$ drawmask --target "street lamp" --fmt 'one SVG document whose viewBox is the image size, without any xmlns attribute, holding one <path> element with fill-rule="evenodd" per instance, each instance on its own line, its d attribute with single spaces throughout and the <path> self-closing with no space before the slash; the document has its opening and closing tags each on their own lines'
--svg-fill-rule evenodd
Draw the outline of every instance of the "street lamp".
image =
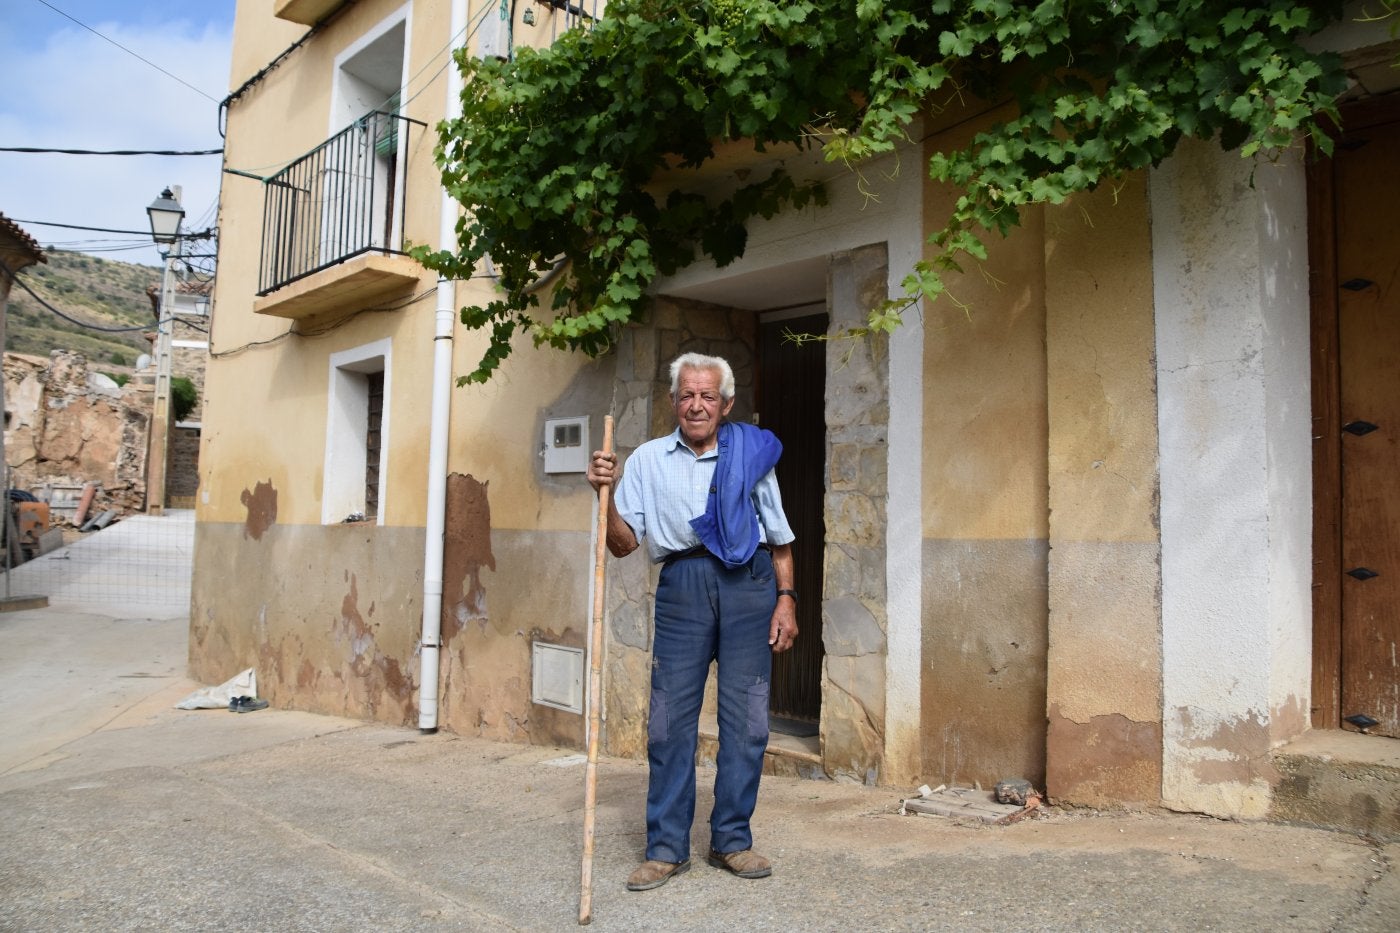
<svg viewBox="0 0 1400 933">
<path fill-rule="evenodd" d="M 184 216 L 185 212 L 171 189 L 167 187 L 155 201 L 146 208 L 148 214 L 153 240 L 160 246 L 168 247 L 176 242 L 179 237 L 179 228 Z"/>
<path fill-rule="evenodd" d="M 176 192 L 168 187 L 147 208 L 153 238 L 165 260 L 157 314 L 156 368 L 151 428 L 149 437 L 147 483 L 147 513 L 155 515 L 163 514 L 166 485 L 170 400 L 171 360 L 171 336 L 174 306 L 172 295 L 175 261 L 180 255 L 180 227 L 185 213 L 179 202 Z"/>
</svg>

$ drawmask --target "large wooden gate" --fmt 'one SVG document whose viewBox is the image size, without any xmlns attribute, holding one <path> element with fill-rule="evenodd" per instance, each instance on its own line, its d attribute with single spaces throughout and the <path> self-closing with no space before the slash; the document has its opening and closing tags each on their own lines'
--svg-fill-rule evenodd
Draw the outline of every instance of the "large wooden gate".
<svg viewBox="0 0 1400 933">
<path fill-rule="evenodd" d="M 1400 736 L 1400 221 L 1400 105 L 1372 102 L 1344 113 L 1344 130 L 1332 159 L 1321 161 L 1312 171 L 1311 205 L 1314 325 L 1315 523 L 1315 629 L 1314 726 L 1362 728 L 1376 734 Z"/>
</svg>

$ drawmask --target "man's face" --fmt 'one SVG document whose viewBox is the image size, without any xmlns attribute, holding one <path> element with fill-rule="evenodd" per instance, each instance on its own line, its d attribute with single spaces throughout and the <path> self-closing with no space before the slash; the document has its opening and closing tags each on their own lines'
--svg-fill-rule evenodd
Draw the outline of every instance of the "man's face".
<svg viewBox="0 0 1400 933">
<path fill-rule="evenodd" d="M 685 367 L 679 373 L 678 388 L 672 399 L 679 427 L 688 445 L 697 453 L 704 453 L 714 446 L 719 425 L 733 406 L 734 399 L 723 400 L 720 390 L 720 376 L 718 371 Z"/>
</svg>

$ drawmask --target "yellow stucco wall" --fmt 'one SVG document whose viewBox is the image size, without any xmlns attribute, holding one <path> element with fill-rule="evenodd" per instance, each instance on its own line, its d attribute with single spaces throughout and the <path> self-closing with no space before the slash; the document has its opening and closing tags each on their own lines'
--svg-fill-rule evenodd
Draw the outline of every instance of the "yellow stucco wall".
<svg viewBox="0 0 1400 933">
<path fill-rule="evenodd" d="M 1050 643 L 1047 690 L 1049 789 L 1057 798 L 1088 805 L 1159 802 L 1161 785 L 1162 652 L 1158 526 L 1157 419 L 1150 228 L 1145 175 L 1140 174 L 1047 210 L 1046 263 L 1050 509 Z"/>
<path fill-rule="evenodd" d="M 265 481 L 278 490 L 278 522 L 320 524 L 326 428 L 326 400 L 330 355 L 387 338 L 392 340 L 392 385 L 388 400 L 388 489 L 381 524 L 419 526 L 424 523 L 436 278 L 425 270 L 417 287 L 375 307 L 413 302 L 397 310 L 297 322 L 251 313 L 257 284 L 264 186 L 255 180 L 229 175 L 225 180 L 220 227 L 225 234 L 216 304 L 199 520 L 241 523 L 248 515 L 244 492 Z M 490 386 L 454 389 L 450 470 L 512 479 L 493 487 L 492 517 L 499 527 L 574 530 L 587 527 L 589 491 L 584 483 L 552 483 L 544 500 L 537 485 L 542 421 L 537 414 L 563 395 L 588 359 L 535 349 L 522 336 L 517 358 L 506 364 Z M 392 3 L 356 3 L 230 107 L 226 165 L 265 176 L 315 148 L 339 128 L 328 124 L 336 56 L 400 6 Z M 411 83 L 403 113 L 430 126 L 412 128 L 404 237 L 407 242 L 437 244 L 440 179 L 432 158 L 435 124 L 444 106 L 444 82 L 457 74 L 450 66 L 425 83 L 422 77 Z M 264 66 L 305 31 L 272 17 L 270 1 L 239 6 L 234 53 L 234 83 Z M 409 21 L 410 75 L 432 75 L 442 63 L 449 9 L 446 4 L 413 4 Z M 466 332 L 455 325 L 454 375 L 471 371 L 487 342 L 482 335 Z M 491 287 L 484 279 L 457 285 L 457 306 L 489 300 Z M 565 414 L 600 414 L 609 400 L 604 398 L 579 411 L 580 399 Z M 289 330 L 315 336 L 284 336 Z"/>
<path fill-rule="evenodd" d="M 426 272 L 411 296 L 428 295 L 400 310 L 297 322 L 251 313 L 258 282 L 264 185 L 250 178 L 226 174 L 221 203 L 222 246 L 214 312 L 199 517 L 200 521 L 241 521 L 247 516 L 242 493 L 261 480 L 278 489 L 278 522 L 319 524 L 330 354 L 391 337 L 394 351 L 388 455 L 389 484 L 382 523 L 422 525 L 425 440 L 414 417 L 429 397 L 434 277 Z M 340 129 L 329 120 L 336 56 L 397 8 L 398 4 L 356 4 L 229 106 L 225 166 L 266 177 L 315 148 Z M 270 0 L 238 7 L 233 58 L 235 85 L 262 68 L 306 31 L 272 17 Z M 432 159 L 433 134 L 415 125 L 410 137 L 405 241 L 423 243 L 436 242 L 438 178 Z M 408 28 L 411 60 L 418 61 L 441 49 L 448 11 L 435 3 L 414 5 Z M 431 125 L 441 115 L 444 83 L 449 69 L 404 104 L 404 115 Z M 317 336 L 284 336 L 293 331 Z"/>
<path fill-rule="evenodd" d="M 1040 210 L 1029 210 L 1009 239 L 988 238 L 989 258 L 984 264 L 963 256 L 965 273 L 948 277 L 948 293 L 924 309 L 923 412 L 923 602 L 922 757 L 925 780 L 951 783 L 992 782 L 1013 775 L 1039 782 L 1044 770 L 1046 614 L 1045 579 L 1047 525 L 1045 328 L 1043 219 Z M 1000 115 L 993 111 L 928 137 L 925 152 L 959 144 Z M 931 184 L 925 187 L 924 217 L 935 230 L 951 211 L 957 192 Z"/>
<path fill-rule="evenodd" d="M 1007 240 L 985 233 L 990 259 L 981 263 L 968 256 L 956 257 L 966 271 L 946 275 L 947 294 L 924 307 L 924 413 L 923 532 L 926 539 L 1020 540 L 1042 538 L 1046 535 L 1045 457 L 1044 253 L 1041 212 L 1034 209 L 1023 214 L 1021 225 Z M 963 145 L 996 120 L 1008 118 L 1011 110 L 1002 107 L 960 121 L 945 112 L 944 119 L 955 124 L 950 130 L 930 134 L 925 143 L 925 155 Z M 940 229 L 960 194 L 954 188 L 929 183 L 923 188 L 926 235 Z M 925 259 L 937 256 L 936 248 L 925 242 Z"/>
<path fill-rule="evenodd" d="M 989 236 L 986 263 L 963 257 L 965 273 L 948 279 L 948 294 L 925 309 L 924 403 L 923 764 L 927 779 L 986 782 L 1009 776 L 1051 780 L 1051 793 L 1085 802 L 1156 801 L 1160 784 L 1161 653 L 1156 463 L 1157 447 L 1151 260 L 1145 177 L 1138 176 L 1059 206 L 1027 209 L 1008 239 Z M 956 145 L 1002 114 L 993 111 L 929 137 L 928 148 Z M 926 189 L 925 214 L 933 227 L 951 210 L 954 193 L 931 185 Z"/>
<path fill-rule="evenodd" d="M 1055 533 L 1075 540 L 1144 543 L 1157 541 L 1156 492 L 1156 386 L 1151 356 L 1154 340 L 1150 227 L 1145 174 L 1141 173 L 1046 210 L 1046 301 L 1050 310 L 1048 355 L 1052 389 L 1048 402 L 1056 424 L 1049 453 L 1054 494 L 1068 505 L 1054 514 Z"/>
</svg>

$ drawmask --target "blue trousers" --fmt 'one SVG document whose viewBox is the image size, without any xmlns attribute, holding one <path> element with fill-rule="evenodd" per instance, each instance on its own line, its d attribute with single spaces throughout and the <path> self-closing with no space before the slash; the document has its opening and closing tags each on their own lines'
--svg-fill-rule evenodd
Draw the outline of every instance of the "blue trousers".
<svg viewBox="0 0 1400 933">
<path fill-rule="evenodd" d="M 647 859 L 676 863 L 690 858 L 690 832 L 695 812 L 698 723 L 710 662 L 718 660 L 718 753 L 711 826 L 711 849 L 724 854 L 753 847 L 749 821 L 755 808 L 768 734 L 769 689 L 772 660 L 769 629 L 777 599 L 770 552 L 761 548 L 749 565 L 731 571 L 710 555 L 675 561 L 662 569 L 656 596 L 650 711 L 648 725 L 649 784 L 647 800 Z"/>
</svg>

